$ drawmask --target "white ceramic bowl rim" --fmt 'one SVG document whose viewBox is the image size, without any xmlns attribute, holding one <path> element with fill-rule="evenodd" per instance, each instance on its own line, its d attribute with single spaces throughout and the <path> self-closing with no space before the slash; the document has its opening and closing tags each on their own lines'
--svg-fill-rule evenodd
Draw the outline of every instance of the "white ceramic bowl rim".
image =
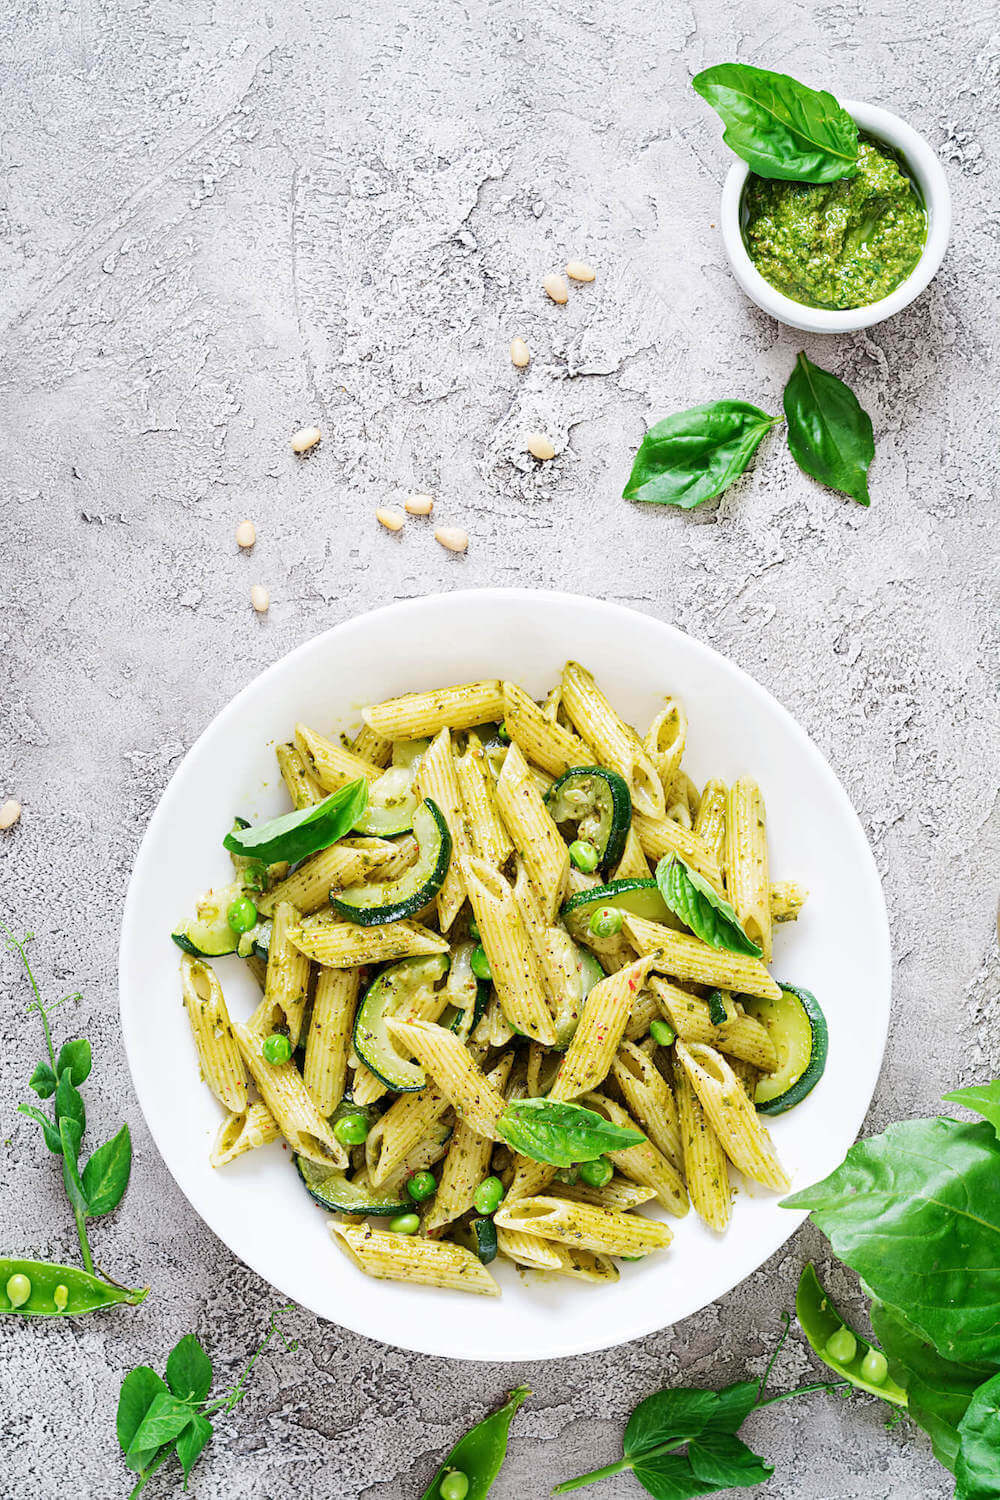
<svg viewBox="0 0 1000 1500">
<path fill-rule="evenodd" d="M 723 186 L 720 220 L 725 247 L 739 286 L 761 309 L 785 324 L 814 333 L 853 332 L 880 322 L 907 307 L 927 286 L 943 262 L 951 231 L 951 197 L 943 167 L 930 145 L 913 127 L 883 107 L 844 99 L 841 103 L 863 132 L 883 141 L 901 154 L 923 194 L 928 222 L 927 240 L 920 258 L 910 275 L 884 299 L 857 309 L 832 310 L 810 307 L 784 295 L 761 275 L 747 252 L 740 226 L 741 199 L 750 168 L 738 158 L 728 172 Z"/>
</svg>

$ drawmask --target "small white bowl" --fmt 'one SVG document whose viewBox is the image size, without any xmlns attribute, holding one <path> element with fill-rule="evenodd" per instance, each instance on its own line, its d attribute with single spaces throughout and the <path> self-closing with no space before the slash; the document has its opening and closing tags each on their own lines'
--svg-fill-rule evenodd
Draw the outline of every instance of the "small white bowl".
<svg viewBox="0 0 1000 1500">
<path fill-rule="evenodd" d="M 922 194 L 928 218 L 927 239 L 920 258 L 910 275 L 888 296 L 863 307 L 840 310 L 814 308 L 783 295 L 762 276 L 750 258 L 743 239 L 740 222 L 741 199 L 750 168 L 738 159 L 728 172 L 722 192 L 720 225 L 731 266 L 739 286 L 761 309 L 784 324 L 813 333 L 854 332 L 887 319 L 907 306 L 923 291 L 942 264 L 951 230 L 951 197 L 944 171 L 931 146 L 910 126 L 888 110 L 869 104 L 847 100 L 842 103 L 862 131 L 901 153 Z"/>
</svg>

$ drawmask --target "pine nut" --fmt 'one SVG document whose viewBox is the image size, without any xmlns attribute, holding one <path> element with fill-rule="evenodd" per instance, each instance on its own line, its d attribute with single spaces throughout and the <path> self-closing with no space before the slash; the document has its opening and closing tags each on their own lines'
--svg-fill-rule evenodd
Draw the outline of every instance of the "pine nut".
<svg viewBox="0 0 1000 1500">
<path fill-rule="evenodd" d="M 579 282 L 594 282 L 597 272 L 586 262 L 574 260 L 567 263 L 566 272 L 570 278 Z"/>
<path fill-rule="evenodd" d="M 515 367 L 524 369 L 530 362 L 530 351 L 525 339 L 518 337 L 513 339 L 510 345 L 510 357 Z"/>
<path fill-rule="evenodd" d="M 241 522 L 236 529 L 235 538 L 239 547 L 249 549 L 254 546 L 256 539 L 256 531 L 253 522 L 248 519 Z"/>
<path fill-rule="evenodd" d="M 435 539 L 448 550 L 458 553 L 464 552 L 468 549 L 469 539 L 467 533 L 462 529 L 454 527 L 440 527 L 435 530 Z"/>
<path fill-rule="evenodd" d="M 291 439 L 292 450 L 297 454 L 303 454 L 317 444 L 321 439 L 320 429 L 316 427 L 305 427 L 296 432 Z"/>
<path fill-rule="evenodd" d="M 556 450 L 550 439 L 544 433 L 532 432 L 527 435 L 525 440 L 528 451 L 537 459 L 541 461 L 548 461 L 555 457 Z"/>
<path fill-rule="evenodd" d="M 269 610 L 270 599 L 268 590 L 260 584 L 256 584 L 251 587 L 250 594 L 251 601 L 254 611 L 260 614 L 265 613 Z"/>
<path fill-rule="evenodd" d="M 21 804 L 14 799 L 7 799 L 0 808 L 0 831 L 5 831 L 13 827 L 19 821 L 22 811 Z"/>
<path fill-rule="evenodd" d="M 565 304 L 568 300 L 568 287 L 564 278 L 556 274 L 550 274 L 544 278 L 542 285 L 548 296 L 557 304 Z"/>
<path fill-rule="evenodd" d="M 405 516 L 403 512 L 394 508 L 380 508 L 375 511 L 376 518 L 383 527 L 391 532 L 398 532 L 403 526 L 405 522 Z"/>
<path fill-rule="evenodd" d="M 405 503 L 405 510 L 412 515 L 425 516 L 430 514 L 434 505 L 434 500 L 429 494 L 417 492 L 409 495 Z"/>
</svg>

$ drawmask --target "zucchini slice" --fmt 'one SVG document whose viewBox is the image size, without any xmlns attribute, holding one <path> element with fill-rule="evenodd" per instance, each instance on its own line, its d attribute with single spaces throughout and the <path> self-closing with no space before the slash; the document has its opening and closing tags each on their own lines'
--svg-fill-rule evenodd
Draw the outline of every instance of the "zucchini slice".
<svg viewBox="0 0 1000 1500">
<path fill-rule="evenodd" d="M 553 929 L 546 935 L 550 953 L 559 972 L 561 981 L 555 1007 L 555 1050 L 562 1051 L 568 1046 L 576 1031 L 584 1004 L 592 988 L 606 977 L 604 969 L 594 955 L 580 946 L 567 934 L 558 929 Z"/>
<path fill-rule="evenodd" d="M 369 926 L 382 925 L 413 917 L 435 897 L 447 875 L 453 842 L 443 815 L 435 802 L 427 799 L 417 807 L 412 819 L 413 831 L 419 846 L 417 861 L 397 879 L 350 886 L 339 891 L 335 886 L 330 893 L 330 904 L 338 914 L 360 925 Z"/>
<path fill-rule="evenodd" d="M 196 903 L 194 916 L 178 924 L 171 933 L 172 940 L 185 952 L 195 956 L 211 958 L 236 953 L 240 937 L 229 926 L 227 912 L 230 904 L 245 894 L 244 882 L 241 878 L 224 887 L 206 892 Z"/>
<path fill-rule="evenodd" d="M 413 817 L 421 801 L 414 785 L 422 754 L 430 742 L 425 739 L 395 743 L 393 751 L 393 763 L 370 786 L 366 808 L 354 826 L 356 832 L 370 836 L 385 837 L 410 831 L 413 826 Z"/>
<path fill-rule="evenodd" d="M 446 987 L 449 998 L 449 1003 L 439 1019 L 439 1024 L 449 1028 L 463 1040 L 467 1039 L 483 1015 L 489 1000 L 490 990 L 490 981 L 478 979 L 472 972 L 471 957 L 476 945 L 470 940 L 458 945 L 452 952 Z"/>
<path fill-rule="evenodd" d="M 385 1193 L 367 1186 L 360 1186 L 350 1181 L 343 1171 L 324 1167 L 296 1154 L 295 1163 L 304 1185 L 312 1198 L 323 1207 L 331 1211 L 373 1216 L 392 1216 L 411 1209 L 413 1205 L 405 1196 L 398 1193 Z"/>
<path fill-rule="evenodd" d="M 386 1018 L 402 1014 L 413 1005 L 422 990 L 432 989 L 448 970 L 448 955 L 436 954 L 425 957 L 406 959 L 384 970 L 368 988 L 357 1011 L 353 1034 L 354 1050 L 365 1066 L 390 1088 L 398 1092 L 416 1091 L 425 1086 L 426 1078 L 423 1068 L 398 1050 L 385 1025 Z"/>
<path fill-rule="evenodd" d="M 825 1069 L 828 1051 L 828 1030 L 824 1015 L 814 995 L 802 988 L 781 982 L 781 999 L 771 1000 L 742 995 L 740 999 L 746 1013 L 758 1020 L 767 1030 L 775 1046 L 779 1060 L 777 1069 L 759 1080 L 755 1093 L 755 1104 L 760 1113 L 771 1115 L 782 1113 L 801 1102 L 818 1083 Z"/>
<path fill-rule="evenodd" d="M 558 778 L 546 796 L 549 813 L 557 824 L 572 823 L 576 824 L 576 837 L 589 841 L 597 848 L 600 867 L 605 868 L 617 864 L 623 854 L 632 818 L 631 798 L 627 783 L 617 772 L 605 767 L 591 766 L 571 769 Z"/>
<path fill-rule="evenodd" d="M 676 920 L 666 905 L 653 878 L 632 877 L 615 880 L 578 892 L 569 898 L 561 908 L 560 915 L 565 917 L 571 913 L 588 920 L 594 909 L 601 906 L 613 906 L 631 914 L 672 927 L 676 926 Z"/>
<path fill-rule="evenodd" d="M 484 1265 L 488 1265 L 496 1259 L 498 1252 L 498 1239 L 496 1227 L 492 1217 L 480 1216 L 472 1219 L 471 1226 L 475 1238 L 476 1252 L 480 1261 Z"/>
</svg>

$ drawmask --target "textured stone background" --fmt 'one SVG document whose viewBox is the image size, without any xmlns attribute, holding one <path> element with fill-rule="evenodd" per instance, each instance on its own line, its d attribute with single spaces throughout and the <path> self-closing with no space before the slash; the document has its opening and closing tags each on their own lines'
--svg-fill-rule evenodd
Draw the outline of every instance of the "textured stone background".
<svg viewBox="0 0 1000 1500">
<path fill-rule="evenodd" d="M 1000 1071 L 995 956 L 995 490 L 1000 16 L 987 4 L 848 3 L 551 3 L 283 3 L 40 3 L 9 6 L 3 24 L 0 245 L 3 291 L 0 792 L 24 801 L 23 822 L 0 842 L 2 909 L 13 926 L 35 929 L 38 970 L 49 995 L 80 986 L 86 998 L 59 1025 L 88 1028 L 99 1060 L 89 1098 L 97 1129 L 128 1117 L 137 1147 L 133 1187 L 119 1216 L 94 1230 L 100 1257 L 124 1278 L 148 1278 L 156 1293 L 138 1313 L 3 1330 L 4 1497 L 125 1494 L 112 1423 L 121 1374 L 194 1328 L 230 1374 L 255 1342 L 277 1298 L 201 1226 L 162 1167 L 133 1098 L 117 1032 L 115 957 L 122 898 L 143 827 L 177 760 L 208 720 L 253 674 L 317 631 L 377 603 L 470 585 L 531 583 L 615 598 L 673 621 L 732 656 L 777 694 L 829 755 L 866 825 L 886 884 L 896 957 L 895 1026 L 869 1126 L 933 1109 L 943 1087 Z M 714 223 L 726 158 L 716 119 L 687 86 L 694 71 L 730 57 L 783 69 L 895 109 L 925 133 L 945 161 L 955 198 L 956 232 L 945 267 L 927 294 L 888 326 L 806 347 L 851 382 L 874 419 L 878 448 L 868 513 L 802 477 L 777 439 L 722 504 L 692 516 L 628 506 L 617 497 L 646 421 L 724 393 L 776 406 L 800 340 L 747 305 L 731 280 Z M 297 1312 L 288 1319 L 301 1348 L 269 1356 L 192 1481 L 193 1496 L 415 1500 L 444 1447 L 518 1378 L 533 1384 L 496 1500 L 541 1496 L 556 1479 L 614 1458 L 625 1411 L 673 1378 L 718 1382 L 759 1371 L 802 1260 L 824 1248 L 808 1230 L 745 1285 L 683 1326 L 595 1357 L 511 1369 L 451 1364 L 388 1350 Z M 773 1500 L 938 1500 L 952 1489 L 915 1430 L 884 1432 L 882 1407 L 819 1397 L 756 1418 L 754 1434 L 777 1467 Z M 36 1045 L 16 964 L 2 956 L 0 1243 L 47 1255 L 72 1252 L 54 1167 L 15 1110 Z M 438 494 L 438 514 L 470 530 L 468 558 L 445 555 L 420 521 L 393 539 L 374 524 L 374 506 L 418 486 Z M 573 254 L 592 259 L 601 274 L 560 309 L 543 299 L 539 279 Z M 541 469 L 524 458 L 519 435 L 537 425 L 553 432 L 560 456 Z M 296 462 L 287 435 L 308 420 L 326 434 L 314 457 Z M 232 530 L 248 514 L 260 528 L 253 558 L 237 554 Z M 528 337 L 536 358 L 520 375 L 505 356 L 513 333 Z M 793 1340 L 778 1369 L 788 1382 L 814 1368 Z M 270 616 L 250 613 L 250 582 L 270 586 Z M 608 1500 L 639 1493 L 626 1476 L 603 1487 Z M 834 1290 L 856 1308 L 853 1284 L 835 1274 Z"/>
</svg>

